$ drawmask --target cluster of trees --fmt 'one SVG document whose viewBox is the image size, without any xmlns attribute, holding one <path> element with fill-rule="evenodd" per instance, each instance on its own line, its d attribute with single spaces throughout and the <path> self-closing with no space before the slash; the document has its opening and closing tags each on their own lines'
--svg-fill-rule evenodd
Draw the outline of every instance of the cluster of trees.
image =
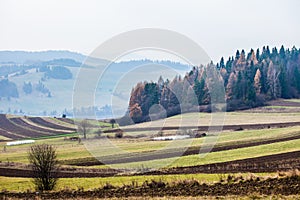
<svg viewBox="0 0 300 200">
<path fill-rule="evenodd" d="M 153 106 L 158 104 L 158 110 L 155 111 L 156 115 L 165 112 L 170 116 L 184 112 L 195 111 L 211 111 L 213 103 L 227 103 L 227 110 L 233 110 L 250 108 L 262 105 L 267 101 L 279 98 L 296 98 L 300 96 L 300 50 L 294 47 L 291 49 L 285 49 L 283 45 L 279 50 L 275 47 L 271 51 L 268 46 L 255 50 L 251 49 L 247 54 L 244 50 L 237 51 L 235 57 L 229 57 L 226 62 L 223 56 L 218 64 L 211 63 L 206 66 L 199 66 L 195 67 L 183 77 L 177 76 L 172 81 L 164 80 L 161 76 L 157 82 L 142 82 L 137 84 L 132 90 L 129 104 L 128 117 L 136 123 L 146 121 L 151 119 L 151 110 Z"/>
<path fill-rule="evenodd" d="M 25 81 L 22 88 L 25 94 L 31 94 L 33 90 L 33 88 L 31 82 L 26 83 Z"/>
<path fill-rule="evenodd" d="M 16 84 L 12 82 L 7 79 L 3 79 L 1 80 L 0 81 L 0 98 L 5 98 L 10 99 L 11 97 L 16 98 L 20 97 L 19 96 L 19 95 Z"/>
<path fill-rule="evenodd" d="M 6 99 L 14 98 L 18 98 L 19 96 L 18 88 L 17 87 L 15 83 L 10 81 L 7 79 L 3 79 L 1 80 L 0 81 L 0 98 L 8 98 Z M 51 97 L 51 93 L 49 89 L 40 81 L 35 86 L 36 91 L 40 92 L 44 94 L 47 94 L 48 97 Z M 31 94 L 33 91 L 33 85 L 30 81 L 28 82 L 24 82 L 22 89 L 25 94 Z"/>
<path fill-rule="evenodd" d="M 51 93 L 49 89 L 43 84 L 41 80 L 40 80 L 36 86 L 36 90 L 39 92 L 44 93 L 42 94 L 47 94 L 49 98 L 50 96 L 51 98 Z"/>
<path fill-rule="evenodd" d="M 12 62 L 6 63 L 0 65 L 0 76 L 5 77 L 7 78 L 9 74 L 14 74 L 15 76 L 20 75 L 26 74 L 28 70 L 36 68 L 36 72 L 45 72 L 53 78 L 60 79 L 67 79 L 72 78 L 72 74 L 69 69 L 63 66 L 77 67 L 81 67 L 81 63 L 71 59 L 53 59 L 55 60 L 51 60 L 43 62 L 36 62 L 33 64 L 17 64 Z"/>
<path fill-rule="evenodd" d="M 242 106 L 246 108 L 253 107 L 263 104 L 266 101 L 281 98 L 298 98 L 300 93 L 300 57 L 299 55 L 300 51 L 294 47 L 291 49 L 286 49 L 282 45 L 279 52 L 275 46 L 270 52 L 269 46 L 263 47 L 262 52 L 258 49 L 256 51 L 252 50 L 246 55 L 244 50 L 236 52 L 235 58 L 232 57 L 227 60 L 226 65 L 223 58 L 217 66 L 224 80 L 226 88 L 226 95 L 229 105 L 229 109 L 234 110 L 240 108 L 236 106 Z"/>
<path fill-rule="evenodd" d="M 43 94 L 46 94 L 48 98 L 52 96 L 50 90 L 43 84 L 41 80 L 39 80 L 39 81 L 35 86 L 35 90 Z M 34 89 L 33 85 L 30 81 L 28 82 L 24 82 L 23 86 L 22 88 L 24 93 L 27 94 L 27 95 L 32 93 Z"/>
<path fill-rule="evenodd" d="M 0 76 L 6 77 L 7 78 L 9 74 L 11 74 L 15 73 L 15 75 L 19 74 L 20 75 L 26 73 L 26 70 L 34 68 L 34 66 L 30 65 L 20 65 L 12 63 L 8 63 L 6 64 L 1 64 L 0 67 Z"/>
<path fill-rule="evenodd" d="M 44 73 L 45 78 L 49 78 L 65 80 L 70 79 L 72 78 L 72 74 L 70 70 L 68 68 L 61 66 L 42 66 L 38 68 L 37 67 L 37 72 L 44 72 L 45 74 Z"/>
</svg>

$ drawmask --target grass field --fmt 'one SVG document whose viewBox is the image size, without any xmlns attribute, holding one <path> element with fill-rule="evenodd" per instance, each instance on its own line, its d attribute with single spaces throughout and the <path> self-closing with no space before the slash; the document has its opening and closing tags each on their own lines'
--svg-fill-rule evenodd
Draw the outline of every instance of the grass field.
<svg viewBox="0 0 300 200">
<path fill-rule="evenodd" d="M 300 103 L 300 99 L 285 99 L 285 101 L 289 102 L 293 102 Z"/>
<path fill-rule="evenodd" d="M 191 166 L 207 164 L 214 163 L 224 162 L 241 159 L 250 158 L 274 154 L 279 153 L 289 152 L 299 150 L 300 144 L 300 139 L 294 140 L 285 142 L 281 142 L 270 144 L 244 148 L 230 150 L 217 152 L 213 152 L 209 153 L 202 157 L 198 154 L 196 155 L 184 156 L 177 158 L 170 158 L 154 160 L 139 162 L 116 164 L 110 165 L 110 167 L 123 169 L 124 168 L 136 169 L 149 168 L 159 168 L 165 165 L 167 167 L 174 167 Z"/>
<path fill-rule="evenodd" d="M 102 187 L 106 184 L 109 183 L 114 186 L 121 186 L 125 185 L 136 184 L 140 185 L 146 181 L 151 181 L 151 180 L 168 182 L 169 183 L 181 181 L 186 180 L 197 180 L 201 182 L 209 184 L 220 181 L 220 179 L 225 179 L 229 174 L 185 174 L 181 175 L 159 175 L 137 176 L 125 176 L 102 178 L 63 178 L 59 179 L 58 186 L 54 189 L 57 191 L 65 189 L 75 189 L 75 190 L 83 188 L 85 190 L 89 190 Z M 31 178 L 9 178 L 0 176 L 0 190 L 15 191 L 19 191 L 24 192 L 28 190 L 34 191 L 34 185 Z M 237 174 L 230 174 L 238 177 L 242 176 L 246 179 L 250 177 L 273 177 L 277 175 L 276 173 L 239 173 Z"/>
<path fill-rule="evenodd" d="M 115 159 L 122 158 L 126 155 L 135 155 L 143 153 L 154 153 L 159 150 L 162 152 L 171 152 L 180 147 L 188 147 L 200 150 L 201 146 L 209 145 L 215 142 L 214 147 L 226 147 L 234 145 L 247 144 L 263 141 L 275 140 L 284 138 L 297 137 L 300 135 L 300 126 L 293 126 L 282 128 L 269 128 L 256 130 L 224 131 L 217 135 L 208 135 L 202 138 L 197 138 L 174 141 L 152 141 L 147 137 L 125 137 L 121 139 L 114 138 L 114 133 L 108 133 L 110 145 L 107 144 L 107 140 L 94 138 L 95 133 L 91 133 L 86 143 L 83 139 L 82 142 L 68 140 L 67 137 L 76 136 L 76 134 L 67 134 L 61 137 L 52 137 L 40 138 L 34 143 L 39 144 L 46 143 L 54 145 L 57 148 L 58 158 L 64 165 L 73 160 L 80 159 L 84 160 L 91 158 L 93 153 L 97 153 L 102 156 L 111 157 Z M 167 168 L 191 166 L 218 163 L 243 159 L 296 151 L 300 151 L 300 139 L 292 139 L 287 141 L 275 142 L 253 146 L 211 152 L 202 157 L 197 154 L 183 156 L 158 159 L 150 159 L 146 161 L 122 163 L 118 164 L 83 167 L 81 168 L 106 168 L 110 167 L 114 168 L 129 169 L 133 168 L 137 171 L 150 168 L 158 168 L 163 167 Z M 134 125 L 136 127 L 148 127 L 161 125 L 168 126 L 177 126 L 183 121 L 185 126 L 206 125 L 215 125 L 221 122 L 225 125 L 248 124 L 278 123 L 283 122 L 299 122 L 300 118 L 300 113 L 249 113 L 243 111 L 226 113 L 225 118 L 221 115 L 216 117 L 208 113 L 189 113 L 171 117 L 163 121 L 163 120 Z M 169 183 L 194 179 L 200 182 L 211 184 L 219 181 L 229 174 L 212 174 L 148 175 L 138 175 L 132 176 L 128 174 L 120 174 L 120 176 L 115 176 L 104 178 L 60 178 L 55 191 L 70 190 L 91 190 L 105 186 L 107 183 L 117 186 L 136 184 L 140 185 L 146 181 L 156 180 L 157 181 L 161 180 Z M 4 153 L 4 148 L 5 142 L 0 142 L 0 162 L 15 162 L 28 164 L 27 153 L 31 144 L 15 146 L 8 146 Z M 14 191 L 18 192 L 35 191 L 34 186 L 30 178 L 11 178 L 0 176 L 0 190 Z M 265 173 L 257 174 L 241 173 L 235 176 L 242 176 L 244 177 L 255 176 L 265 177 L 278 175 L 275 173 Z M 158 134 L 155 132 L 142 132 L 124 132 L 124 136 L 153 135 Z M 98 145 L 92 152 L 88 152 L 89 145 L 94 142 Z M 176 132 L 167 130 L 162 132 L 165 135 L 177 133 Z M 269 196 L 259 196 L 254 194 L 253 198 L 273 198 Z M 285 106 L 271 106 L 270 109 L 280 109 Z M 110 124 L 103 123 L 99 125 L 109 128 Z M 114 146 L 119 148 L 123 151 L 114 151 Z M 65 124 L 55 119 L 50 119 L 57 123 Z M 166 199 L 177 199 L 174 197 L 166 197 Z M 188 199 L 188 197 L 182 197 L 182 199 Z M 294 195 L 289 199 L 294 199 Z M 95 126 L 94 122 L 90 122 Z"/>
<path fill-rule="evenodd" d="M 64 139 L 60 137 L 61 138 L 55 138 L 40 140 L 36 140 L 35 144 L 40 144 L 45 143 L 54 145 L 57 149 L 58 157 L 59 160 L 65 159 L 83 157 L 91 156 L 90 154 L 85 148 L 83 144 L 78 144 L 78 142 L 77 141 L 73 141 L 65 140 Z M 13 146 L 8 146 L 6 152 L 0 153 L 0 161 L 5 161 L 10 160 L 8 161 L 15 162 L 28 163 L 27 154 L 28 151 L 31 144 L 23 144 L 25 145 Z M 1 149 L 3 149 L 4 143 L 1 144 Z"/>
<path fill-rule="evenodd" d="M 217 147 L 222 146 L 226 146 L 234 144 L 240 144 L 271 139 L 281 138 L 298 135 L 300 134 L 300 126 L 293 127 L 270 129 L 257 130 L 229 131 L 223 132 L 216 138 L 217 142 L 215 145 Z M 187 144 L 194 147 L 200 147 L 206 138 L 195 138 L 193 139 L 189 139 L 182 141 L 151 141 L 143 139 L 110 139 L 111 143 L 126 152 L 134 152 L 138 153 L 143 152 L 161 150 L 169 150 L 173 148 L 182 146 Z M 82 142 L 80 145 L 77 141 L 64 140 L 64 138 L 51 138 L 49 139 L 36 140 L 36 144 L 46 143 L 54 145 L 57 149 L 59 160 L 66 160 L 80 158 L 91 157 L 90 151 L 89 153 Z M 0 153 L 0 161 L 4 162 L 8 161 L 28 163 L 27 156 L 27 151 L 31 145 L 27 144 L 28 145 L 12 146 L 6 147 L 6 152 Z M 115 152 L 111 150 L 112 146 L 101 143 L 101 156 L 121 154 L 119 152 Z M 284 146 L 286 151 L 293 149 L 300 149 L 296 146 L 289 145 L 291 146 Z M 5 143 L 3 141 L 0 145 L 1 151 L 4 147 Z M 254 152 L 245 152 L 250 158 Z M 280 145 L 286 143 L 282 143 L 278 144 L 271 144 L 280 147 Z M 260 148 L 260 146 L 256 147 L 251 147 L 255 149 Z M 232 154 L 232 159 L 236 159 L 235 158 Z M 212 159 L 215 161 L 218 159 Z M 206 143 L 206 145 L 210 143 Z"/>
<path fill-rule="evenodd" d="M 256 130 L 232 131 L 221 132 L 217 139 L 216 147 L 221 146 L 226 146 L 234 144 L 252 142 L 270 139 L 274 139 L 291 136 L 300 135 L 300 126 L 294 127 L 272 129 Z M 189 139 L 182 141 L 152 141 L 141 139 L 110 139 L 110 142 L 126 152 L 141 152 L 161 150 L 166 150 L 182 146 L 186 144 L 196 147 L 202 145 L 206 138 L 197 138 L 193 139 Z M 76 141 L 63 140 L 65 138 L 52 138 L 48 139 L 37 140 L 36 144 L 46 143 L 54 145 L 57 149 L 59 159 L 62 160 L 90 157 L 92 155 L 86 149 L 84 144 L 80 144 Z M 17 162 L 28 163 L 27 158 L 27 151 L 31 145 L 27 144 L 28 145 L 13 146 L 7 147 L 6 152 L 0 153 L 0 161 L 6 162 L 7 160 Z M 119 154 L 121 152 L 114 152 L 109 148 L 113 147 L 100 143 L 102 144 L 100 156 Z M 5 143 L 0 143 L 0 149 L 3 149 Z M 248 153 L 249 157 L 252 156 L 251 153 Z"/>
</svg>

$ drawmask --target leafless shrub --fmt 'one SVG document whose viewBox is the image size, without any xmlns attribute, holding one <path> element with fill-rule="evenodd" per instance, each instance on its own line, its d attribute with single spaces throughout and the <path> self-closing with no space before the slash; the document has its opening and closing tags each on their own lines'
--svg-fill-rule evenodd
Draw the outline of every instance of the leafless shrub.
<svg viewBox="0 0 300 200">
<path fill-rule="evenodd" d="M 37 190 L 41 191 L 48 190 L 52 190 L 55 186 L 57 182 L 58 178 L 57 177 L 58 163 L 57 156 L 55 148 L 51 145 L 45 144 L 41 144 L 39 145 L 35 145 L 30 147 L 30 149 L 28 153 L 28 158 L 30 163 L 32 167 L 34 177 L 34 181 L 33 181 L 37 189 Z"/>
</svg>

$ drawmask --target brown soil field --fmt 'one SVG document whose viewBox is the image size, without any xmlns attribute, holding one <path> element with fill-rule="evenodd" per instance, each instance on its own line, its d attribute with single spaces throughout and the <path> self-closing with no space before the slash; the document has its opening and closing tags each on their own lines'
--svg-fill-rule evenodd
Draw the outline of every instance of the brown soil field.
<svg viewBox="0 0 300 200">
<path fill-rule="evenodd" d="M 21 118 L 10 118 L 9 120 L 16 124 L 17 125 L 22 127 L 23 128 L 30 129 L 36 131 L 38 131 L 44 133 L 49 133 L 54 135 L 55 134 L 60 134 L 67 133 L 69 132 L 65 132 L 61 130 L 53 130 L 49 129 L 45 128 L 47 127 L 43 128 L 39 126 L 35 126 L 31 124 L 28 123 Z"/>
<path fill-rule="evenodd" d="M 144 173 L 145 174 L 182 174 L 205 173 L 227 173 L 250 172 L 255 173 L 266 172 L 270 172 L 285 171 L 293 169 L 300 169 L 300 151 L 294 151 L 296 152 L 291 152 L 271 155 L 245 159 L 219 163 L 202 165 L 187 167 L 170 168 L 160 171 L 156 171 Z"/>
<path fill-rule="evenodd" d="M 40 117 L 30 117 L 29 120 L 37 124 L 39 124 L 43 126 L 55 129 L 62 130 L 76 131 L 76 129 L 74 128 L 66 127 L 61 125 L 55 124 L 44 119 Z"/>
<path fill-rule="evenodd" d="M 35 138 L 44 136 L 48 136 L 66 134 L 71 133 L 77 131 L 75 130 L 77 129 L 64 126 L 49 122 L 44 119 L 39 117 L 35 117 L 29 118 L 33 123 L 31 124 L 25 121 L 24 118 L 20 117 L 8 117 L 4 114 L 0 114 L 0 135 L 1 135 L 12 140 L 24 139 L 29 138 Z"/>
</svg>

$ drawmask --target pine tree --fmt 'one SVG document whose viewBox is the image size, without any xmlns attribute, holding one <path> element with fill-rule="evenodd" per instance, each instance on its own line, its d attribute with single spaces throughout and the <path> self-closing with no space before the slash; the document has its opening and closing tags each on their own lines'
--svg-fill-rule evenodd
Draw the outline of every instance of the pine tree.
<svg viewBox="0 0 300 200">
<path fill-rule="evenodd" d="M 220 61 L 220 66 L 218 67 L 222 68 L 225 68 L 225 64 L 223 56 Z"/>
<path fill-rule="evenodd" d="M 205 80 L 203 79 L 199 80 L 201 81 L 196 80 L 193 88 L 197 98 L 198 98 L 198 105 L 204 104 L 203 101 L 205 97 L 205 90 L 204 92 L 205 84 Z"/>
<path fill-rule="evenodd" d="M 283 44 L 280 49 L 279 54 L 281 59 L 285 59 L 285 50 Z"/>
<path fill-rule="evenodd" d="M 276 47 L 275 46 L 272 50 L 272 57 L 276 58 L 274 57 L 278 56 L 278 52 Z"/>
<path fill-rule="evenodd" d="M 260 60 L 260 54 L 259 47 L 256 52 L 256 57 L 259 62 Z"/>
<path fill-rule="evenodd" d="M 237 50 L 235 58 L 237 61 L 240 57 L 240 53 L 239 50 Z"/>
<path fill-rule="evenodd" d="M 267 57 L 270 57 L 270 53 L 269 46 L 267 46 L 266 49 L 266 53 Z"/>
<path fill-rule="evenodd" d="M 243 75 L 241 71 L 239 71 L 237 76 L 237 80 L 234 89 L 235 87 L 234 92 L 236 99 L 246 100 L 245 99 L 246 87 L 244 77 L 243 79 Z"/>
<path fill-rule="evenodd" d="M 250 59 L 252 64 L 250 65 L 256 65 L 258 62 L 257 58 L 253 49 L 251 49 L 251 54 Z"/>
<path fill-rule="evenodd" d="M 226 61 L 226 66 L 225 67 L 227 72 L 230 73 L 231 71 L 233 59 L 232 60 L 230 56 L 227 62 Z"/>
<path fill-rule="evenodd" d="M 245 57 L 245 53 L 244 48 L 241 52 L 240 56 L 237 62 L 237 64 L 242 64 L 246 61 Z"/>
<path fill-rule="evenodd" d="M 289 94 L 288 86 L 287 81 L 288 83 L 286 75 L 286 69 L 282 64 L 280 67 L 280 71 L 281 73 L 279 75 L 279 81 L 281 88 L 281 97 L 284 98 L 289 98 L 290 95 Z"/>
<path fill-rule="evenodd" d="M 256 100 L 256 93 L 255 88 L 253 83 L 248 79 L 247 82 L 247 91 L 246 89 L 247 96 L 246 101 L 248 102 L 246 102 L 248 105 L 252 107 L 253 105 Z"/>
<path fill-rule="evenodd" d="M 299 94 L 300 92 L 300 73 L 298 67 L 295 67 L 294 73 L 295 81 L 295 85 L 298 92 Z"/>
</svg>

